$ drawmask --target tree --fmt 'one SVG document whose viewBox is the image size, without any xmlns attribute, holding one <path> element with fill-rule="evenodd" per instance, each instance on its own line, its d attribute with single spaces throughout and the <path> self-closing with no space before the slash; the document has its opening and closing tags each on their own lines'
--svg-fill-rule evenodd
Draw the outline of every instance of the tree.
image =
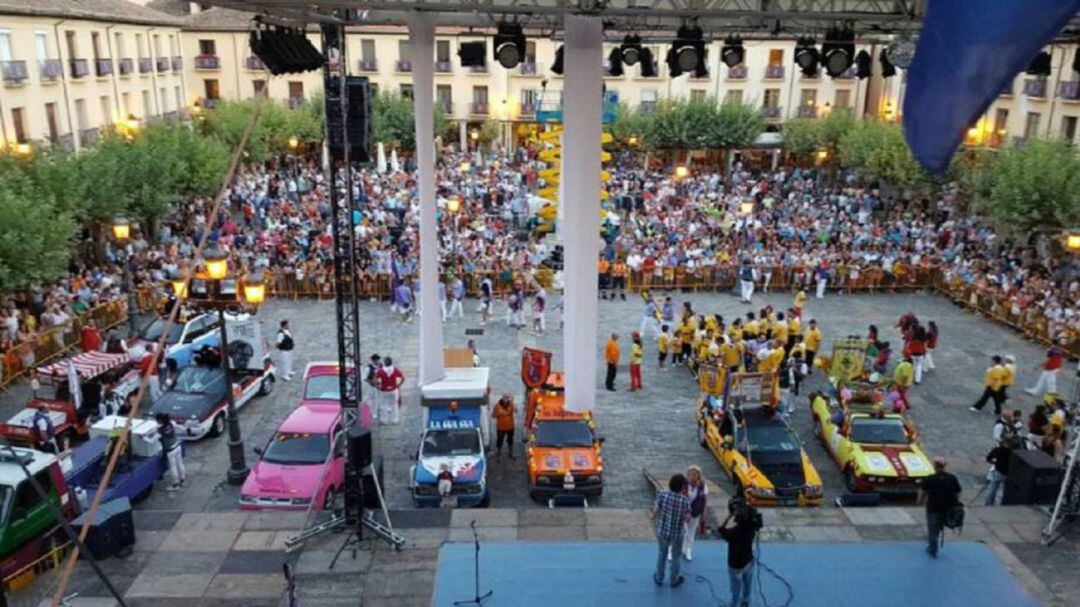
<svg viewBox="0 0 1080 607">
<path fill-rule="evenodd" d="M 1001 223 L 1019 231 L 1056 231 L 1080 224 L 1080 157 L 1062 141 L 1030 140 L 1024 144 L 1000 151 L 996 159 L 978 173 L 980 182 L 977 189 L 986 194 L 983 202 L 987 213 Z"/>
<path fill-rule="evenodd" d="M 752 143 L 764 129 L 764 120 L 756 109 L 747 105 L 730 103 L 718 104 L 714 97 L 702 100 L 669 99 L 660 101 L 653 113 L 649 115 L 644 127 L 646 144 L 651 148 L 703 149 L 733 147 L 744 147 Z"/>
<path fill-rule="evenodd" d="M 785 122 L 781 129 L 783 149 L 791 155 L 797 157 L 806 157 L 821 148 L 824 139 L 821 124 L 817 119 L 797 118 Z"/>
<path fill-rule="evenodd" d="M 854 127 L 840 137 L 837 147 L 841 158 L 841 163 L 844 168 L 854 168 L 860 170 L 865 177 L 871 177 L 902 188 L 923 187 L 932 183 L 932 177 L 916 162 L 906 142 L 900 125 L 872 120 L 856 121 Z"/>
<path fill-rule="evenodd" d="M 372 123 L 374 143 L 383 142 L 391 148 L 415 149 L 415 117 L 413 100 L 394 92 L 382 91 L 374 99 L 372 106 Z M 433 111 L 434 126 L 433 131 L 434 135 L 448 137 L 448 120 L 440 107 L 436 106 Z"/>
<path fill-rule="evenodd" d="M 30 196 L 14 191 L 6 183 L 0 186 L 0 234 L 0 292 L 10 292 L 23 289 L 31 285 L 56 279 L 66 272 L 77 224 L 68 213 L 58 211 L 48 198 Z"/>
<path fill-rule="evenodd" d="M 614 121 L 607 127 L 615 142 L 624 145 L 629 145 L 631 137 L 636 137 L 639 145 L 647 129 L 650 117 L 639 109 L 634 109 L 625 103 L 620 102 L 616 108 Z"/>
<path fill-rule="evenodd" d="M 743 148 L 752 145 L 765 129 L 765 119 L 757 108 L 748 104 L 725 102 L 715 107 L 715 116 L 712 123 L 713 127 L 711 134 L 712 141 L 710 147 Z"/>
</svg>

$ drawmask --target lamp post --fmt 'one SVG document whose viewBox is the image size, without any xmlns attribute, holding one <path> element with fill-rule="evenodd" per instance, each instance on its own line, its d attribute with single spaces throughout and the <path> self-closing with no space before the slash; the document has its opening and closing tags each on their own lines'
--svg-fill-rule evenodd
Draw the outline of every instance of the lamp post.
<svg viewBox="0 0 1080 607">
<path fill-rule="evenodd" d="M 450 215 L 452 226 L 452 242 L 451 267 L 456 267 L 456 262 L 458 238 L 457 214 L 460 210 L 461 201 L 458 196 L 451 196 L 447 201 L 446 208 Z"/>
<path fill-rule="evenodd" d="M 229 276 L 227 253 L 218 246 L 212 246 L 203 253 L 205 277 L 192 277 L 189 289 L 183 280 L 172 281 L 174 293 L 178 299 L 186 299 L 190 306 L 217 311 L 221 334 L 221 363 L 226 385 L 228 443 L 230 466 L 226 477 L 231 485 L 241 485 L 250 473 L 245 461 L 244 448 L 232 384 L 232 372 L 228 336 L 225 318 L 226 310 L 239 310 L 243 303 L 255 310 L 265 299 L 265 281 L 260 273 L 247 274 L 241 281 Z"/>
<path fill-rule="evenodd" d="M 131 269 L 131 260 L 127 249 L 127 245 L 130 238 L 130 222 L 125 218 L 116 216 L 111 227 L 113 236 L 118 246 L 123 272 L 123 286 L 127 294 L 127 306 L 129 334 L 134 336 L 136 332 L 136 316 L 137 308 Z"/>
</svg>

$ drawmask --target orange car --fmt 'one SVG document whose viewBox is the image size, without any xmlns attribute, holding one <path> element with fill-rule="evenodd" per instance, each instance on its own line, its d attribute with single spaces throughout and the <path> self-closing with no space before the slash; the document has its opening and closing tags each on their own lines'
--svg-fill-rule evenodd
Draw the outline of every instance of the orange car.
<svg viewBox="0 0 1080 607">
<path fill-rule="evenodd" d="M 604 439 L 597 436 L 594 420 L 591 412 L 572 412 L 564 409 L 564 394 L 551 391 L 538 394 L 533 405 L 530 398 L 531 415 L 526 416 L 532 421 L 526 428 L 526 455 L 530 495 L 535 500 L 547 500 L 562 495 L 572 495 L 594 499 L 603 493 L 603 460 L 600 447 Z"/>
</svg>

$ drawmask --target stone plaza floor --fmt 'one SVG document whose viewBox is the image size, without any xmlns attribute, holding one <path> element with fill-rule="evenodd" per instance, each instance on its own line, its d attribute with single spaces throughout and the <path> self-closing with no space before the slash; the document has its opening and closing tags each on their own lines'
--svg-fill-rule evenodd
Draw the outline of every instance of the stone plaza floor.
<svg viewBox="0 0 1080 607">
<path fill-rule="evenodd" d="M 697 463 L 721 489 L 731 489 L 713 458 L 696 443 L 694 414 L 697 386 L 686 369 L 657 370 L 654 344 L 646 339 L 645 390 L 631 394 L 624 364 L 614 393 L 603 390 L 598 376 L 597 426 L 605 440 L 605 494 L 589 511 L 549 511 L 528 498 L 523 458 L 490 461 L 491 509 L 468 511 L 413 510 L 407 486 L 408 470 L 420 436 L 419 391 L 408 381 L 401 425 L 376 427 L 376 451 L 385 461 L 385 493 L 394 522 L 410 541 L 404 553 L 395 554 L 382 543 L 352 559 L 346 553 L 332 573 L 325 569 L 344 536 L 325 536 L 293 557 L 305 605 L 430 605 L 438 547 L 445 540 L 468 540 L 468 521 L 477 520 L 487 539 L 556 540 L 649 538 L 651 533 L 644 513 L 654 494 L 642 470 L 663 476 Z M 188 445 L 189 486 L 173 494 L 160 489 L 136 508 L 138 543 L 133 556 L 104 562 L 112 580 L 134 605 L 276 605 L 282 591 L 283 540 L 303 526 L 303 515 L 242 513 L 236 509 L 238 489 L 223 483 L 229 459 L 223 437 Z M 834 338 L 865 334 L 869 324 L 877 324 L 883 338 L 899 349 L 900 337 L 893 325 L 908 310 L 937 323 L 942 334 L 935 355 L 937 365 L 911 393 L 913 417 L 928 455 L 944 455 L 964 486 L 966 499 L 973 498 L 986 472 L 984 457 L 991 445 L 992 411 L 975 414 L 966 409 L 981 393 L 983 372 L 993 354 L 1013 354 L 1018 360 L 1017 383 L 1007 407 L 1029 412 L 1037 401 L 1021 391 L 1035 381 L 1044 350 L 1009 329 L 969 313 L 934 294 L 829 295 L 823 300 L 809 299 L 803 319 L 816 318 L 825 336 L 824 354 Z M 766 538 L 778 541 L 848 541 L 914 539 L 922 534 L 922 511 L 907 502 L 872 509 L 844 511 L 831 505 L 831 498 L 844 492 L 840 474 L 812 433 L 807 399 L 799 399 L 793 421 L 815 466 L 824 477 L 827 506 L 814 510 L 785 509 L 767 512 Z M 1046 516 L 1033 507 L 974 508 L 963 537 L 984 540 L 1045 604 L 1080 604 L 1080 580 L 1072 573 L 1080 547 L 1080 533 L 1073 533 L 1048 549 L 1037 543 Z M 452 319 L 444 325 L 445 346 L 462 348 L 470 337 L 476 339 L 483 364 L 492 368 L 493 395 L 509 392 L 520 402 L 523 391 L 519 375 L 520 348 L 534 345 L 555 352 L 555 369 L 561 366 L 560 330 L 553 311 L 548 314 L 549 331 L 542 336 L 505 327 L 505 307 L 497 307 L 496 320 L 478 336 L 466 336 L 465 330 L 481 328 L 474 301 L 468 301 L 465 319 Z M 336 358 L 334 307 L 332 301 L 274 300 L 259 312 L 270 331 L 283 317 L 291 320 L 296 343 L 297 375 L 308 362 Z M 374 353 L 392 356 L 409 381 L 415 379 L 419 347 L 419 320 L 402 324 L 385 303 L 365 302 L 361 305 L 363 359 Z M 299 399 L 300 382 L 278 383 L 272 395 L 251 402 L 239 413 L 249 461 Z M 633 294 L 627 301 L 601 301 L 597 357 L 609 332 L 620 334 L 624 361 L 628 358 L 629 334 L 640 327 L 643 305 Z M 728 320 L 751 310 L 730 293 L 671 293 L 678 308 L 687 300 L 701 313 L 720 313 Z M 83 562 L 70 589 L 85 597 L 106 598 L 106 591 Z M 55 581 L 46 575 L 16 596 L 13 604 L 36 605 Z M 0 415 L 7 418 L 25 401 L 25 382 L 0 394 Z M 792 305 L 792 293 L 755 295 L 755 310 L 769 303 L 782 310 Z M 820 372 L 804 386 L 807 392 L 822 380 Z M 1062 374 L 1062 388 L 1072 389 L 1072 378 Z M 82 605 L 112 605 L 86 599 Z M 717 495 L 712 506 L 724 505 Z"/>
</svg>

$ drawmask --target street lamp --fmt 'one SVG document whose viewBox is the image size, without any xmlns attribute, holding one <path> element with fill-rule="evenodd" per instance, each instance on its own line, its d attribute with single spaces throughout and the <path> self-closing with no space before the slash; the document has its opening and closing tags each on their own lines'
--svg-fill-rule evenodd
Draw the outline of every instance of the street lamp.
<svg viewBox="0 0 1080 607">
<path fill-rule="evenodd" d="M 1080 253 L 1080 230 L 1071 230 L 1066 233 L 1064 241 L 1066 249 L 1071 253 Z"/>
<path fill-rule="evenodd" d="M 739 212 L 740 216 L 748 216 L 752 214 L 754 210 L 754 202 L 750 200 L 747 200 L 740 203 Z"/>
<path fill-rule="evenodd" d="M 290 137 L 288 140 L 288 145 L 290 149 L 294 150 L 298 147 L 299 143 L 299 141 L 297 137 Z"/>
<path fill-rule="evenodd" d="M 225 315 L 226 310 L 237 311 L 245 306 L 255 309 L 265 301 L 266 285 L 263 275 L 257 272 L 247 274 L 239 281 L 228 274 L 228 254 L 220 246 L 212 246 L 202 253 L 206 271 L 204 276 L 191 277 L 190 289 L 186 288 L 185 281 L 181 279 L 172 281 L 172 289 L 178 298 L 186 299 L 191 307 L 217 311 L 221 334 L 221 363 L 227 388 L 226 393 L 227 406 L 228 442 L 230 465 L 227 475 L 228 483 L 235 485 L 241 485 L 250 471 L 245 463 L 244 447 L 232 385 L 232 374 L 229 343 Z"/>
<path fill-rule="evenodd" d="M 638 137 L 631 135 L 628 140 L 628 144 L 631 146 L 636 146 L 638 143 Z"/>
<path fill-rule="evenodd" d="M 678 165 L 675 170 L 675 176 L 680 179 L 686 178 L 689 174 L 689 168 L 684 165 Z"/>
<path fill-rule="evenodd" d="M 452 248 L 451 257 L 452 263 L 456 263 L 456 259 L 458 238 L 457 214 L 460 210 L 461 204 L 461 200 L 459 196 L 452 196 L 447 201 L 446 207 L 450 215 L 452 227 Z"/>
<path fill-rule="evenodd" d="M 128 326 L 130 335 L 136 335 L 136 303 L 131 270 L 131 257 L 127 250 L 127 245 L 130 238 L 131 229 L 130 222 L 125 218 L 116 216 L 111 227 L 113 236 L 118 245 L 118 251 L 123 271 L 123 278 L 124 288 L 127 292 Z"/>
<path fill-rule="evenodd" d="M 471 169 L 471 163 L 467 161 L 463 161 L 460 165 L 460 171 L 463 173 L 468 173 Z"/>
</svg>

